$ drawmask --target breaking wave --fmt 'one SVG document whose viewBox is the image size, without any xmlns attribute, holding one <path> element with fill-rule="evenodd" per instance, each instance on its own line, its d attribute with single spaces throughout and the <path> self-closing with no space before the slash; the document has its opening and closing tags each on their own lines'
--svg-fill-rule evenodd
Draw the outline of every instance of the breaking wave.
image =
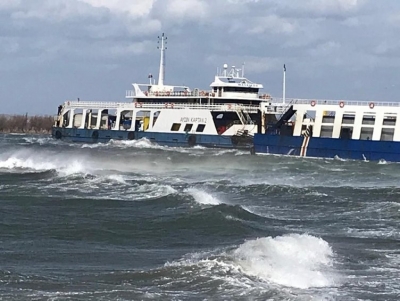
<svg viewBox="0 0 400 301">
<path fill-rule="evenodd" d="M 190 267 L 193 272 L 193 276 L 204 276 L 225 281 L 227 283 L 248 288 L 253 287 L 265 288 L 265 285 L 275 285 L 300 289 L 305 289 L 321 287 L 333 287 L 339 284 L 339 275 L 333 268 L 333 251 L 330 245 L 322 239 L 306 234 L 289 234 L 284 236 L 259 238 L 247 241 L 231 251 L 221 251 L 217 254 L 198 253 L 190 254 L 188 258 L 173 262 L 166 263 L 164 267 Z"/>
<path fill-rule="evenodd" d="M 195 202 L 202 205 L 218 205 L 222 203 L 224 203 L 216 197 L 209 193 L 204 191 L 197 188 L 187 188 L 185 192 L 192 196 Z"/>
<path fill-rule="evenodd" d="M 71 158 L 60 156 L 50 152 L 36 152 L 29 150 L 21 150 L 14 153 L 3 155 L 0 159 L 0 169 L 11 170 L 17 170 L 20 172 L 28 172 L 43 171 L 56 170 L 61 176 L 66 176 L 78 173 L 88 173 L 90 169 L 84 162 L 82 158 Z"/>
<path fill-rule="evenodd" d="M 248 241 L 243 244 L 233 252 L 236 263 L 240 266 L 244 273 L 252 276 L 256 276 L 266 281 L 275 283 L 281 285 L 304 289 L 312 287 L 324 287 L 331 286 L 335 284 L 334 276 L 329 271 L 332 267 L 332 261 L 333 253 L 332 249 L 327 242 L 320 238 L 308 235 L 291 234 L 274 238 L 269 237 Z"/>
</svg>

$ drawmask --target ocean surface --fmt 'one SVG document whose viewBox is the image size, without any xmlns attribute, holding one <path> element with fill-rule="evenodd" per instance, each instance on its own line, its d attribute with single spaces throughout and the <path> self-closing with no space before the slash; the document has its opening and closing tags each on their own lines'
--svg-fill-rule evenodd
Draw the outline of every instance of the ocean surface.
<svg viewBox="0 0 400 301">
<path fill-rule="evenodd" d="M 2 135 L 0 142 L 0 300 L 400 300 L 400 163 L 293 158 L 269 155 L 252 156 L 245 151 L 197 148 L 173 148 L 154 145 L 145 140 L 124 142 L 112 141 L 106 144 L 74 144 L 54 140 L 46 136 Z"/>
</svg>

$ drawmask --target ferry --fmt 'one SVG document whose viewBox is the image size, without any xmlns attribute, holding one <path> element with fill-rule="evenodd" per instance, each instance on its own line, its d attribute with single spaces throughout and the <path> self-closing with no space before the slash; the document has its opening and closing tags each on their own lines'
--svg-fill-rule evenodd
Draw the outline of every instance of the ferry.
<svg viewBox="0 0 400 301">
<path fill-rule="evenodd" d="M 159 38 L 160 62 L 158 82 L 156 83 L 152 75 L 148 75 L 148 83 L 143 84 L 133 83 L 133 89 L 126 92 L 126 102 L 67 101 L 58 107 L 58 111 L 52 131 L 52 136 L 56 139 L 60 139 L 75 142 L 88 142 L 97 143 L 112 140 L 135 140 L 145 138 L 154 143 L 169 146 L 189 147 L 198 145 L 206 147 L 239 148 L 252 149 L 254 133 L 263 133 L 265 116 L 285 112 L 286 104 L 272 104 L 270 95 L 259 93 L 264 86 L 251 81 L 244 76 L 244 66 L 238 69 L 233 65 L 230 69 L 226 63 L 222 69 L 218 70 L 209 90 L 193 89 L 186 86 L 177 86 L 165 84 L 165 60 L 167 37 L 163 34 Z"/>
<path fill-rule="evenodd" d="M 370 161 L 383 161 L 400 162 L 400 103 L 396 102 L 351 101 L 335 100 L 289 99 L 286 111 L 275 120 L 265 120 L 266 127 L 264 133 L 255 133 L 254 138 L 254 147 L 252 151 L 256 154 L 274 154 L 304 157 L 351 159 Z"/>
</svg>

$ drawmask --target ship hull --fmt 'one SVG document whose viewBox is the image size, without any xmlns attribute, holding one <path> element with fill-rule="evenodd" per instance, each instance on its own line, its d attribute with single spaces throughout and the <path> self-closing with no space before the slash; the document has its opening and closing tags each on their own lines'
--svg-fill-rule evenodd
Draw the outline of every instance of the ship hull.
<svg viewBox="0 0 400 301">
<path fill-rule="evenodd" d="M 304 157 L 331 158 L 335 158 L 376 161 L 383 160 L 393 162 L 400 162 L 400 142 L 345 139 L 288 136 L 261 134 L 254 135 L 254 152 L 257 154 L 273 154 L 288 155 Z"/>
<path fill-rule="evenodd" d="M 102 130 L 84 129 L 72 128 L 52 127 L 52 137 L 58 139 L 71 142 L 86 143 L 106 143 L 112 140 L 137 140 L 145 138 L 154 143 L 161 145 L 176 147 L 191 147 L 196 145 L 206 147 L 227 148 L 250 149 L 253 145 L 252 137 L 233 137 L 218 135 L 214 135 L 183 133 L 165 133 L 159 132 L 137 131 L 113 130 Z"/>
</svg>

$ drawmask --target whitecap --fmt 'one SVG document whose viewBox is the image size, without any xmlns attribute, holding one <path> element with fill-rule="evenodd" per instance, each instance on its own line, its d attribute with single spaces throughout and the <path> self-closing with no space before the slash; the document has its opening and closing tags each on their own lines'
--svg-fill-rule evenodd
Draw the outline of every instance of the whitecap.
<svg viewBox="0 0 400 301">
<path fill-rule="evenodd" d="M 378 162 L 378 164 L 382 165 L 386 165 L 387 163 L 387 161 L 383 159 L 380 159 Z"/>
<path fill-rule="evenodd" d="M 245 242 L 234 251 L 233 254 L 237 263 L 246 274 L 258 277 L 266 281 L 285 286 L 305 289 L 313 287 L 328 287 L 335 284 L 335 277 L 328 271 L 331 269 L 333 253 L 332 249 L 327 242 L 320 238 L 308 235 L 291 234 L 273 238 L 269 237 L 261 238 Z"/>
<path fill-rule="evenodd" d="M 189 188 L 184 191 L 194 198 L 194 201 L 202 205 L 218 205 L 222 203 L 224 203 L 216 197 L 209 193 L 205 191 L 195 188 Z"/>
</svg>

